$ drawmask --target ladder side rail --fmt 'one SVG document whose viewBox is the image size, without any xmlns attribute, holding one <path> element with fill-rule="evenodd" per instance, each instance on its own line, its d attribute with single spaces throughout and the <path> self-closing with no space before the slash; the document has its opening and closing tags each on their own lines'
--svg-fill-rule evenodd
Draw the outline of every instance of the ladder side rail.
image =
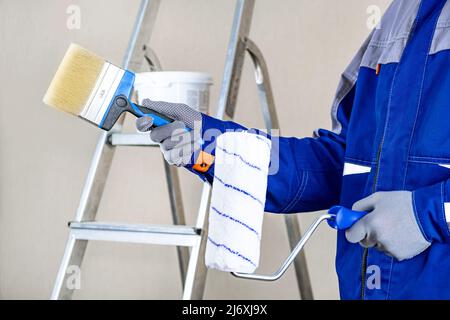
<svg viewBox="0 0 450 320">
<path fill-rule="evenodd" d="M 234 115 L 234 107 L 237 96 L 244 59 L 245 50 L 245 46 L 241 40 L 245 38 L 249 33 L 254 4 L 254 0 L 237 0 L 232 26 L 231 35 L 228 46 L 225 65 L 224 72 L 216 114 L 216 118 L 223 119 L 227 116 L 231 118 Z M 199 284 L 197 278 L 206 278 L 206 267 L 204 263 L 204 257 L 207 239 L 207 228 L 208 212 L 210 199 L 211 187 L 208 183 L 204 183 L 202 193 L 197 219 L 196 227 L 202 229 L 202 234 L 200 246 L 197 250 L 192 250 L 188 268 L 184 292 L 183 293 L 183 299 L 202 299 L 204 292 L 204 282 Z M 232 106 L 233 110 L 228 110 L 230 114 L 227 113 L 228 105 Z"/>
<path fill-rule="evenodd" d="M 170 206 L 173 223 L 176 225 L 186 225 L 184 209 L 182 197 L 180 181 L 177 167 L 169 165 L 163 158 L 164 167 L 169 197 Z M 177 246 L 177 253 L 182 285 L 184 287 L 190 255 L 189 252 L 189 248 L 185 246 Z M 155 52 L 150 47 L 144 46 L 144 57 L 152 71 L 162 71 L 162 66 Z"/>
<path fill-rule="evenodd" d="M 256 44 L 250 39 L 246 39 L 246 46 L 255 68 L 255 78 L 257 85 L 260 102 L 266 128 L 270 134 L 271 129 L 279 129 L 280 128 L 274 100 L 272 88 L 269 76 L 268 68 L 262 53 Z M 304 251 L 301 251 L 294 261 L 294 266 L 300 295 L 303 300 L 313 300 L 313 294 L 305 255 Z M 299 239 L 301 238 L 300 226 L 296 215 L 284 215 L 285 224 L 287 229 L 288 239 L 291 250 L 295 248 Z"/>
</svg>

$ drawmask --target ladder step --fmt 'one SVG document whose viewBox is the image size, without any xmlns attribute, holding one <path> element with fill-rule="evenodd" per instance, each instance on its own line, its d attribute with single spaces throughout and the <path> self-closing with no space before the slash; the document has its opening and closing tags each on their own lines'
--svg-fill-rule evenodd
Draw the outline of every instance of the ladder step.
<svg viewBox="0 0 450 320">
<path fill-rule="evenodd" d="M 73 222 L 69 223 L 71 236 L 78 240 L 92 240 L 152 244 L 182 246 L 195 246 L 199 244 L 201 236 L 201 230 L 195 227 L 180 225 L 147 225 L 129 224 L 113 223 L 95 222 Z"/>
<path fill-rule="evenodd" d="M 151 140 L 149 133 L 127 133 L 129 134 L 121 133 L 112 133 L 109 137 L 111 145 L 118 146 L 145 146 L 158 147 L 159 145 Z"/>
</svg>

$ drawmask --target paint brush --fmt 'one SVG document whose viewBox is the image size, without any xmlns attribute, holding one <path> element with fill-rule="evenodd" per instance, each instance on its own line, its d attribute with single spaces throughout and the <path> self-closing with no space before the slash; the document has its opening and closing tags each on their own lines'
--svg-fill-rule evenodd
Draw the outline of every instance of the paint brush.
<svg viewBox="0 0 450 320">
<path fill-rule="evenodd" d="M 123 112 L 128 112 L 138 117 L 149 115 L 154 119 L 153 127 L 165 125 L 173 120 L 151 109 L 134 104 L 130 99 L 135 77 L 134 73 L 115 66 L 94 53 L 87 50 L 76 44 L 71 44 L 66 53 L 43 99 L 44 104 L 80 117 L 108 131 L 112 128 Z"/>
</svg>

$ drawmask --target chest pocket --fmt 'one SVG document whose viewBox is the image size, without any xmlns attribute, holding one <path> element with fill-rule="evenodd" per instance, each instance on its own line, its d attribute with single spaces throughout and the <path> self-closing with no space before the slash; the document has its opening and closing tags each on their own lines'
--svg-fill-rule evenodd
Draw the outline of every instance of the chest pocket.
<svg viewBox="0 0 450 320">
<path fill-rule="evenodd" d="M 446 50 L 429 56 L 426 73 L 424 81 L 420 107 L 413 138 L 413 143 L 411 151 L 411 156 L 429 157 L 429 160 L 439 160 L 439 158 L 450 160 L 450 74 L 449 70 L 450 64 L 450 50 Z M 446 32 L 450 33 L 450 29 Z"/>
<path fill-rule="evenodd" d="M 376 161 L 378 146 L 384 126 L 385 108 L 388 104 L 389 94 L 393 72 L 386 69 L 394 69 L 395 64 L 400 61 L 409 38 L 420 4 L 420 0 L 410 0 L 406 1 L 394 1 L 384 15 L 382 20 L 377 28 L 373 30 L 361 58 L 359 67 L 358 84 L 348 132 L 359 133 L 355 135 L 349 134 L 347 141 L 347 155 L 356 159 L 368 161 Z M 383 75 L 378 77 L 375 71 L 379 64 L 385 65 Z"/>
<path fill-rule="evenodd" d="M 411 151 L 411 157 L 417 159 L 421 159 L 428 162 L 439 164 L 450 164 L 450 54 L 450 0 L 445 5 L 438 22 L 430 49 L 427 63 L 420 108 L 413 139 L 413 143 Z"/>
</svg>

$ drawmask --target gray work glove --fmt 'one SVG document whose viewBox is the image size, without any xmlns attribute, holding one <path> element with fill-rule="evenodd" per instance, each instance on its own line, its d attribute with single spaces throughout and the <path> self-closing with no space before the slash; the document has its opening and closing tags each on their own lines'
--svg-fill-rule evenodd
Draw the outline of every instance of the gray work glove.
<svg viewBox="0 0 450 320">
<path fill-rule="evenodd" d="M 426 240 L 417 221 L 413 206 L 412 193 L 408 191 L 392 191 L 390 192 L 379 192 L 372 195 L 355 203 L 352 209 L 358 211 L 364 211 L 371 212 L 346 231 L 346 237 L 349 242 L 354 243 L 359 243 L 365 248 L 375 247 L 379 250 L 399 260 L 409 259 L 421 253 L 432 244 Z"/>
<path fill-rule="evenodd" d="M 201 124 L 202 118 L 201 113 L 184 104 L 179 104 L 163 102 L 158 102 L 145 99 L 142 105 L 160 113 L 174 120 L 172 123 L 151 129 L 153 122 L 153 118 L 149 116 L 136 119 L 136 126 L 139 131 L 144 132 L 150 131 L 150 136 L 151 140 L 159 144 L 165 159 L 169 164 L 177 166 L 185 166 L 193 162 L 193 154 L 200 148 L 201 138 Z M 188 132 L 185 128 L 190 128 L 194 130 Z"/>
</svg>

